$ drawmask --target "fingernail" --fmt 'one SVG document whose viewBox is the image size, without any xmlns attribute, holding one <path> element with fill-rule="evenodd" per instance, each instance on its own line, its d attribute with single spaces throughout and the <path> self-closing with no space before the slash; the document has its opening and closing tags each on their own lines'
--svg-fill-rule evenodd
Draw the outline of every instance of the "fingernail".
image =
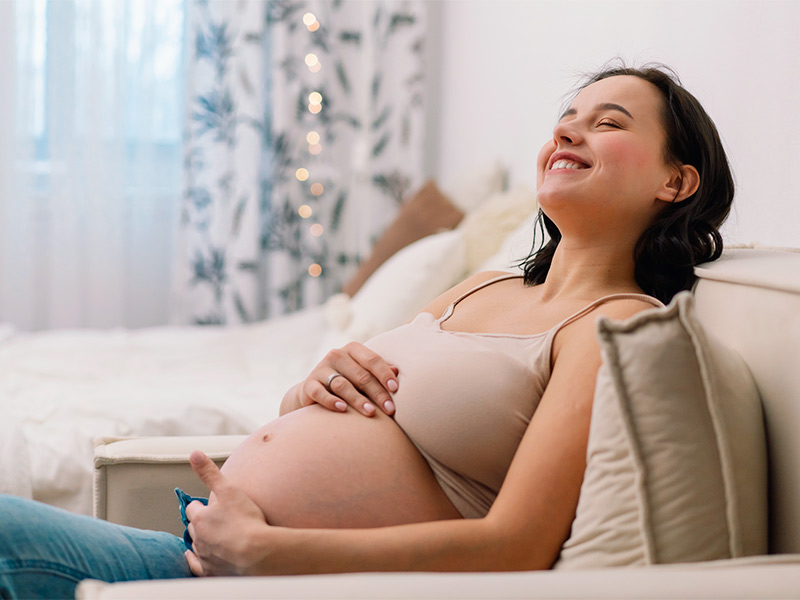
<svg viewBox="0 0 800 600">
<path fill-rule="evenodd" d="M 338 410 L 343 412 L 346 411 L 347 406 L 345 402 L 340 400 L 341 401 L 336 401 L 334 407 Z"/>
<path fill-rule="evenodd" d="M 393 413 L 395 409 L 395 407 L 394 403 L 390 400 L 384 403 L 384 408 L 387 413 Z"/>
<path fill-rule="evenodd" d="M 371 414 L 372 413 L 376 411 L 375 407 L 371 404 L 366 402 L 363 406 L 364 411 Z"/>
<path fill-rule="evenodd" d="M 392 379 L 390 379 L 387 383 L 387 388 L 388 388 L 390 392 L 396 392 L 398 388 L 398 384 L 396 380 Z"/>
<path fill-rule="evenodd" d="M 190 455 L 190 462 L 195 465 L 199 465 L 203 464 L 205 456 L 199 451 L 195 450 Z"/>
</svg>

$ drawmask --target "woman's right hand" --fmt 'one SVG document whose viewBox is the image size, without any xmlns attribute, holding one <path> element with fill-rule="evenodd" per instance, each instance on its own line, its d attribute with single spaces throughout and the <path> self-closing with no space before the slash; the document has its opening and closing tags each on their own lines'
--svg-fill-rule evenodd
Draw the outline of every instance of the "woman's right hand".
<svg viewBox="0 0 800 600">
<path fill-rule="evenodd" d="M 380 407 L 387 415 L 391 415 L 396 411 L 391 395 L 398 390 L 397 376 L 400 370 L 395 366 L 390 364 L 364 345 L 356 342 L 351 342 L 340 348 L 331 350 L 312 371 L 308 377 L 290 390 L 289 395 L 294 395 L 295 409 L 317 403 L 332 411 L 346 412 L 348 404 L 363 415 L 372 417 L 376 414 L 376 406 Z"/>
</svg>

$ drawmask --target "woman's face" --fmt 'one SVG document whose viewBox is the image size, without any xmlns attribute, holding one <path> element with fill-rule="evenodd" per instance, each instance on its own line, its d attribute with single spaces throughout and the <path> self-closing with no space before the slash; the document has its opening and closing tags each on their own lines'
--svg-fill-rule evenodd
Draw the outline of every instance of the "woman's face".
<svg viewBox="0 0 800 600">
<path fill-rule="evenodd" d="M 662 202 L 671 200 L 664 186 L 675 171 L 664 162 L 665 134 L 661 122 L 662 101 L 659 90 L 653 84 L 634 76 L 615 76 L 595 82 L 581 90 L 554 128 L 553 136 L 540 151 L 537 166 L 538 201 L 545 212 L 563 231 L 562 220 L 591 221 L 594 230 L 603 227 L 644 229 L 663 207 Z"/>
</svg>

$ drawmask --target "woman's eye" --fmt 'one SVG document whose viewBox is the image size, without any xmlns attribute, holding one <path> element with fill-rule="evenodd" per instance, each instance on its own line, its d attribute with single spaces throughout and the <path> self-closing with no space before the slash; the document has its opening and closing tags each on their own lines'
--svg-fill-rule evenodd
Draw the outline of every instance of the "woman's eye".
<svg viewBox="0 0 800 600">
<path fill-rule="evenodd" d="M 603 120 L 603 121 L 598 122 L 597 126 L 608 126 L 614 128 L 620 129 L 619 125 L 612 121 Z"/>
</svg>

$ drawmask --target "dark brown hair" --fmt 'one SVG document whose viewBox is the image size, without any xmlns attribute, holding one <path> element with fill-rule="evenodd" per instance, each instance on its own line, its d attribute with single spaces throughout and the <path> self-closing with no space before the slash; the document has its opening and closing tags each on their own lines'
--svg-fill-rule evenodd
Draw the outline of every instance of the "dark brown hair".
<svg viewBox="0 0 800 600">
<path fill-rule="evenodd" d="M 734 194 L 734 184 L 728 161 L 715 125 L 696 98 L 683 87 L 674 71 L 663 65 L 646 65 L 640 68 L 630 68 L 623 65 L 604 69 L 588 77 L 578 90 L 606 78 L 624 75 L 639 77 L 657 87 L 663 100 L 661 118 L 666 137 L 664 152 L 666 164 L 695 166 L 700 176 L 699 187 L 693 195 L 680 202 L 666 204 L 654 221 L 641 235 L 634 248 L 635 279 L 644 292 L 667 304 L 678 291 L 690 289 L 695 281 L 693 266 L 719 258 L 723 245 L 718 229 L 729 214 Z M 549 242 L 534 251 L 519 264 L 524 270 L 526 285 L 544 283 L 561 236 L 556 225 L 540 210 L 537 225 L 541 233 L 546 229 L 550 237 Z"/>
</svg>

